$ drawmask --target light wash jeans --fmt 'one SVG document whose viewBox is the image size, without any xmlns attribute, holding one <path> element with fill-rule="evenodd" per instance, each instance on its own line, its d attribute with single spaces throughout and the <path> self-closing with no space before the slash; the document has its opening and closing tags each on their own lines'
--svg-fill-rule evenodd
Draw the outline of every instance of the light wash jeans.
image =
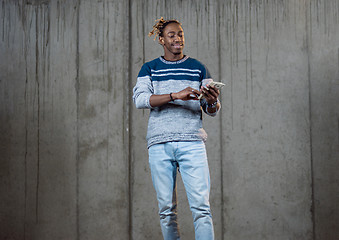
<svg viewBox="0 0 339 240">
<path fill-rule="evenodd" d="M 186 191 L 193 218 L 195 230 L 195 240 L 213 240 L 214 236 L 213 225 L 209 202 L 210 184 L 210 178 L 206 152 L 204 141 L 191 141 L 189 142 L 169 142 L 153 145 L 149 149 L 149 160 L 153 183 L 157 196 L 159 208 L 160 222 L 162 233 L 165 240 L 175 240 L 180 239 L 179 229 L 177 222 L 177 207 L 176 184 L 177 169 L 179 169 Z"/>
</svg>

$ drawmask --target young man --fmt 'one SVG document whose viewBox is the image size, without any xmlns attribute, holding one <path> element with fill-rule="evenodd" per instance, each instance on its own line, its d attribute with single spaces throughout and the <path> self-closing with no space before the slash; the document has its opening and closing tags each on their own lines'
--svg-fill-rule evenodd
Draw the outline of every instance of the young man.
<svg viewBox="0 0 339 240">
<path fill-rule="evenodd" d="M 214 239 L 213 225 L 209 202 L 210 184 L 210 177 L 204 141 L 208 138 L 202 127 L 202 111 L 211 116 L 215 116 L 221 106 L 218 100 L 219 91 L 215 87 L 210 87 L 208 83 L 212 81 L 211 77 L 206 67 L 198 61 L 183 54 L 184 42 L 184 32 L 178 20 L 166 20 L 162 18 L 154 25 L 150 36 L 154 34 L 159 36 L 159 42 L 163 47 L 165 55 L 144 64 L 139 73 L 136 85 L 133 90 L 133 100 L 137 108 L 149 108 L 150 112 L 148 125 L 147 138 L 149 157 L 149 161 L 153 183 L 157 195 L 162 233 L 165 240 L 180 239 L 177 220 L 176 182 L 177 170 L 180 172 L 186 191 L 195 226 L 195 239 L 206 240 Z M 199 99 L 200 93 L 204 96 Z"/>
</svg>

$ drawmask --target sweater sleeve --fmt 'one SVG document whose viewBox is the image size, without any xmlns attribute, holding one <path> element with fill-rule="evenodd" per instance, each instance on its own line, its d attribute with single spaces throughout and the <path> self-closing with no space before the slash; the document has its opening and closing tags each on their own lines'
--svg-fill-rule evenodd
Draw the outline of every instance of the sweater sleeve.
<svg viewBox="0 0 339 240">
<path fill-rule="evenodd" d="M 150 68 L 145 64 L 144 64 L 140 71 L 138 76 L 137 78 L 137 82 L 134 88 L 133 89 L 133 100 L 136 106 L 136 108 L 141 109 L 151 108 L 150 101 L 149 101 L 151 96 L 154 92 L 154 91 L 151 79 Z"/>
</svg>

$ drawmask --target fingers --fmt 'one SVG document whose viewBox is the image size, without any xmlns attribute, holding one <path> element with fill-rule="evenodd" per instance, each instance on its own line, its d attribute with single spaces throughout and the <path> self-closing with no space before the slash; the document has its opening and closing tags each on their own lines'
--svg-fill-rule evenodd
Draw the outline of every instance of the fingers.
<svg viewBox="0 0 339 240">
<path fill-rule="evenodd" d="M 202 93 L 201 92 L 195 89 L 191 88 L 189 88 L 188 91 L 189 91 L 189 95 L 188 95 L 191 100 L 198 100 L 198 96 Z"/>
<path fill-rule="evenodd" d="M 201 90 L 203 94 L 207 101 L 216 101 L 216 100 L 218 97 L 220 93 L 220 91 L 214 87 L 212 87 L 208 85 L 206 87 L 202 87 Z"/>
<path fill-rule="evenodd" d="M 212 104 L 212 103 L 216 102 L 220 92 L 217 88 L 207 85 L 206 87 L 201 87 L 201 91 L 198 91 L 198 90 L 191 87 L 188 87 L 184 89 L 177 93 L 176 94 L 177 99 L 186 100 L 197 100 L 201 99 L 199 97 L 202 93 L 205 98 L 206 98 L 207 102 Z"/>
<path fill-rule="evenodd" d="M 199 91 L 191 87 L 186 87 L 188 88 L 184 89 L 184 91 L 187 91 L 191 93 L 192 92 L 198 94 L 196 93 L 201 93 Z"/>
<path fill-rule="evenodd" d="M 193 94 L 197 97 L 201 94 L 201 92 L 195 89 L 193 89 L 191 90 Z"/>
<path fill-rule="evenodd" d="M 214 87 L 209 87 L 209 93 L 215 97 L 216 99 L 218 97 L 220 93 L 218 89 Z"/>
<path fill-rule="evenodd" d="M 199 96 L 201 92 L 197 90 L 190 87 L 188 87 L 184 89 L 178 93 L 178 98 L 182 100 L 198 100 L 198 96 Z"/>
</svg>

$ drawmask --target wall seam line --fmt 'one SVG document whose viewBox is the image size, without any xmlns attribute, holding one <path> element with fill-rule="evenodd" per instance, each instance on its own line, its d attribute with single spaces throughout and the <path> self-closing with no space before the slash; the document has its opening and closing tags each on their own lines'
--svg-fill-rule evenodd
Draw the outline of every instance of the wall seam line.
<svg viewBox="0 0 339 240">
<path fill-rule="evenodd" d="M 35 77 L 37 92 L 37 145 L 37 160 L 36 185 L 36 206 L 35 212 L 36 216 L 36 224 L 38 224 L 39 220 L 39 198 L 40 178 L 40 87 L 39 70 L 40 72 L 39 63 L 40 58 L 39 55 L 40 55 L 39 48 L 39 22 L 38 24 L 39 16 L 39 12 L 36 6 L 35 11 L 35 52 L 36 56 L 35 69 Z"/>
<path fill-rule="evenodd" d="M 77 148 L 76 157 L 76 240 L 80 240 L 80 234 L 79 213 L 79 176 L 80 172 L 79 168 L 80 164 L 80 142 L 79 135 L 80 129 L 79 124 L 80 126 L 79 119 L 79 100 L 80 90 L 79 92 L 80 85 L 79 80 L 80 78 L 79 73 L 80 75 L 79 68 L 80 64 L 78 63 L 80 62 L 79 55 L 80 46 L 79 42 L 80 36 L 80 0 L 76 0 L 77 9 L 77 13 L 76 11 L 77 16 L 76 41 L 76 78 L 75 82 L 76 98 L 76 139 L 77 143 L 76 148 Z"/>
<path fill-rule="evenodd" d="M 219 134 L 220 132 L 219 136 L 220 142 L 219 140 L 220 152 L 220 171 L 221 185 L 220 189 L 221 193 L 221 237 L 222 240 L 224 239 L 224 194 L 223 187 L 224 189 L 223 182 L 224 182 L 223 175 L 223 162 L 224 156 L 222 148 L 223 145 L 224 147 L 223 134 L 222 114 L 220 113 L 219 112 L 220 129 Z M 217 14 L 216 25 L 217 23 L 217 38 L 218 58 L 218 76 L 220 80 L 222 75 L 221 70 L 222 66 L 221 65 L 221 45 L 220 24 L 220 1 L 218 1 L 217 4 L 218 9 Z M 220 99 L 222 103 L 222 97 L 220 94 Z"/>
<path fill-rule="evenodd" d="M 310 0 L 305 4 L 308 4 L 308 8 L 306 5 L 305 18 L 306 26 L 306 39 L 307 55 L 308 83 L 308 91 L 309 119 L 309 136 L 310 142 L 309 146 L 310 152 L 310 156 L 311 186 L 311 208 L 312 234 L 312 239 L 314 240 L 316 239 L 315 220 L 315 209 L 314 186 L 314 167 L 313 154 L 313 150 L 312 145 L 313 147 L 312 136 L 313 138 L 312 129 L 313 126 L 312 121 L 312 103 L 311 72 L 310 52 L 311 48 L 310 46 L 311 36 L 311 27 L 310 25 L 312 20 L 311 17 L 311 2 Z"/>
<path fill-rule="evenodd" d="M 128 16 L 127 22 L 128 26 L 127 39 L 128 37 L 128 55 L 127 59 L 128 61 L 127 68 L 128 76 L 127 81 L 128 79 L 127 96 L 127 114 L 126 112 L 127 117 L 127 121 L 128 127 L 127 125 L 128 147 L 128 151 L 127 149 L 128 157 L 127 155 L 128 161 L 128 218 L 129 216 L 128 225 L 128 232 L 129 240 L 132 240 L 133 235 L 132 232 L 133 221 L 132 208 L 133 210 L 132 191 L 133 186 L 132 181 L 132 142 L 131 144 L 132 138 L 132 121 L 131 123 L 132 116 L 131 107 L 132 109 L 130 98 L 131 100 L 132 78 L 131 80 L 132 72 L 132 60 L 131 62 L 132 54 L 132 41 L 131 43 L 132 35 L 132 29 L 131 25 L 132 19 L 132 9 L 131 11 L 132 0 L 128 0 L 127 12 Z"/>
</svg>

